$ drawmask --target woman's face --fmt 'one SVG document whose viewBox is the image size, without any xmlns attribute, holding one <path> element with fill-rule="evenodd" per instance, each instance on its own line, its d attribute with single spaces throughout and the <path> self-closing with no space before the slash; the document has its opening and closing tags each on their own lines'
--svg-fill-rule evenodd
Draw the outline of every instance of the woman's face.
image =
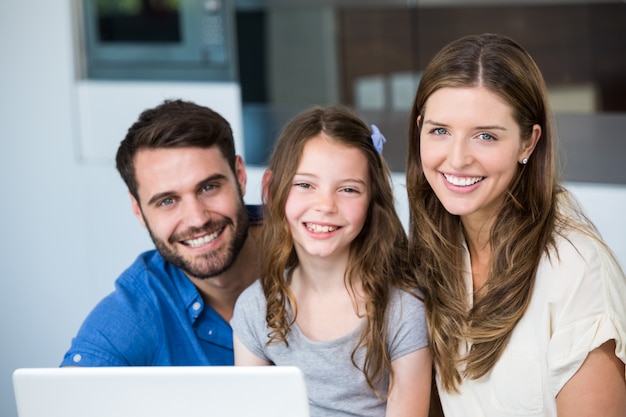
<svg viewBox="0 0 626 417">
<path fill-rule="evenodd" d="M 427 180 L 446 210 L 455 215 L 459 215 L 465 221 L 476 221 L 482 224 L 494 218 L 498 211 L 505 192 L 524 158 L 529 158 L 541 133 L 541 128 L 535 124 L 531 139 L 523 142 L 520 136 L 520 127 L 514 119 L 512 107 L 497 95 L 482 87 L 443 88 L 434 92 L 426 101 L 423 120 L 417 119 L 420 126 L 420 149 L 422 166 Z"/>
</svg>

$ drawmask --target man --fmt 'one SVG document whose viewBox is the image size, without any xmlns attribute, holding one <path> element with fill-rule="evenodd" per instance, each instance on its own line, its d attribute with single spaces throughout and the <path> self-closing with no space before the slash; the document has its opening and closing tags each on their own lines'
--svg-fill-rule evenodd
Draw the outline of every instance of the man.
<svg viewBox="0 0 626 417">
<path fill-rule="evenodd" d="M 223 117 L 211 110 L 193 103 L 178 100 L 164 102 L 155 108 L 144 111 L 128 131 L 117 152 L 116 166 L 128 188 L 134 214 L 147 229 L 157 249 L 142 254 L 117 280 L 114 292 L 102 300 L 89 315 L 79 330 L 60 366 L 76 366 L 233 365 L 232 331 L 229 324 L 236 299 L 241 292 L 258 277 L 259 268 L 257 252 L 261 217 L 259 206 L 245 207 L 243 199 L 247 178 L 243 160 L 236 154 L 230 125 Z"/>
</svg>

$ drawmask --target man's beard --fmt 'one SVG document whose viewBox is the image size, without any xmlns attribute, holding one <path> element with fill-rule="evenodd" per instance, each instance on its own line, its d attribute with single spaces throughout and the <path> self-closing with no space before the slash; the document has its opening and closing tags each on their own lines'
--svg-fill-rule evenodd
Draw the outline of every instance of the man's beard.
<svg viewBox="0 0 626 417">
<path fill-rule="evenodd" d="M 146 226 L 157 249 L 166 261 L 180 268 L 190 277 L 201 279 L 208 279 L 219 275 L 231 267 L 242 248 L 247 238 L 249 221 L 246 209 L 242 201 L 237 210 L 235 223 L 231 218 L 223 217 L 217 221 L 210 220 L 200 228 L 191 228 L 181 233 L 174 234 L 168 238 L 167 243 L 155 236 L 146 221 Z M 200 234 L 213 232 L 224 228 L 232 228 L 233 232 L 230 242 L 218 252 L 213 251 L 193 259 L 186 259 L 174 249 L 176 244 L 187 237 L 196 236 Z"/>
</svg>

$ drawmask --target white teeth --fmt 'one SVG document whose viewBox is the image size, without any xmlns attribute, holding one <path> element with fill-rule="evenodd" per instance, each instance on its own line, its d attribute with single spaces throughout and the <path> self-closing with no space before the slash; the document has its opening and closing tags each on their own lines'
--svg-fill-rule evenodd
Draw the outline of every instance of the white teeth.
<svg viewBox="0 0 626 417">
<path fill-rule="evenodd" d="M 484 179 L 484 177 L 458 177 L 453 175 L 445 174 L 444 175 L 445 177 L 448 182 L 456 186 L 467 186 L 472 185 Z"/>
<path fill-rule="evenodd" d="M 337 227 L 333 226 L 321 225 L 309 223 L 306 223 L 306 225 L 307 229 L 313 232 L 320 233 L 326 233 L 331 232 L 337 230 Z"/>
<path fill-rule="evenodd" d="M 196 248 L 206 244 L 216 239 L 220 233 L 221 229 L 209 235 L 207 235 L 199 238 L 187 240 L 183 241 L 185 244 L 193 248 Z"/>
</svg>

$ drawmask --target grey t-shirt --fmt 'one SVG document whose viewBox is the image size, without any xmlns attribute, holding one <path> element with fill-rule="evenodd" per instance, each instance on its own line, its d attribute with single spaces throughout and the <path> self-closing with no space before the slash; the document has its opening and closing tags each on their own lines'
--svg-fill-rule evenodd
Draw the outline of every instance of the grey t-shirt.
<svg viewBox="0 0 626 417">
<path fill-rule="evenodd" d="M 297 366 L 303 371 L 307 387 L 312 417 L 353 416 L 360 416 L 384 417 L 387 405 L 379 399 L 369 387 L 362 372 L 352 364 L 351 355 L 360 335 L 361 326 L 350 333 L 336 340 L 320 342 L 309 340 L 294 323 L 288 336 L 289 348 L 284 343 L 267 345 L 268 331 L 265 320 L 266 312 L 266 304 L 260 281 L 256 281 L 238 297 L 231 325 L 234 333 L 253 354 L 278 366 Z M 423 303 L 405 291 L 393 290 L 390 297 L 390 304 L 388 334 L 388 350 L 392 361 L 405 355 L 428 345 L 426 321 Z M 383 397 L 387 392 L 389 380 L 387 374 L 377 388 Z M 363 348 L 356 355 L 357 363 L 361 366 L 363 362 Z"/>
</svg>

